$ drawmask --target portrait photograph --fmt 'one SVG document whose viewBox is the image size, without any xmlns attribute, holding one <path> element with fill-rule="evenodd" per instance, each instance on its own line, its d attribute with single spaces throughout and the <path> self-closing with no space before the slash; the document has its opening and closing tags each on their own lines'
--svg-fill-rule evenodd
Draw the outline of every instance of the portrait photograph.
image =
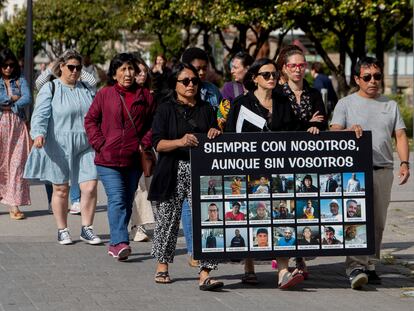
<svg viewBox="0 0 414 311">
<path fill-rule="evenodd" d="M 344 195 L 350 195 L 354 196 L 359 195 L 365 195 L 365 174 L 362 172 L 353 172 L 349 173 L 343 173 L 343 189 Z"/>
<path fill-rule="evenodd" d="M 251 227 L 250 230 L 250 250 L 255 251 L 271 250 L 272 249 L 271 244 L 271 227 Z"/>
<path fill-rule="evenodd" d="M 224 230 L 221 228 L 206 228 L 201 230 L 202 232 L 202 238 L 201 236 L 202 244 L 202 252 L 224 252 Z"/>
<path fill-rule="evenodd" d="M 321 239 L 322 249 L 336 249 L 343 248 L 343 229 L 342 225 L 322 225 L 321 228 Z"/>
<path fill-rule="evenodd" d="M 230 227 L 232 228 L 227 228 L 225 229 L 226 237 L 226 251 L 230 252 L 243 251 L 248 251 L 248 232 L 246 227 Z"/>
<path fill-rule="evenodd" d="M 313 225 L 309 225 L 311 226 L 298 226 L 297 229 L 297 241 L 298 249 L 304 250 L 309 249 L 319 249 L 320 247 L 320 230 L 319 226 Z"/>
<path fill-rule="evenodd" d="M 342 222 L 343 220 L 343 207 L 342 202 L 343 202 L 341 198 L 335 198 L 331 199 L 322 199 L 320 200 L 321 220 L 322 223 L 327 222 Z"/>
<path fill-rule="evenodd" d="M 270 181 L 271 179 L 269 175 L 248 175 L 248 182 L 247 180 L 248 188 L 248 193 L 249 197 L 254 198 L 266 198 L 270 197 L 271 191 L 270 185 Z"/>
<path fill-rule="evenodd" d="M 272 215 L 273 223 L 294 223 L 295 221 L 295 201 L 292 199 L 278 199 L 272 201 Z"/>
<path fill-rule="evenodd" d="M 222 199 L 223 195 L 222 176 L 200 176 L 200 198 L 203 199 Z"/>
<path fill-rule="evenodd" d="M 245 198 L 247 197 L 246 190 L 247 185 L 246 184 L 246 176 L 242 175 L 227 175 L 223 177 L 224 181 L 224 190 L 225 198 L 229 199 L 232 198 Z"/>
<path fill-rule="evenodd" d="M 272 184 L 271 182 L 272 190 L 272 196 L 275 197 L 292 197 L 294 196 L 295 184 L 294 175 L 292 174 L 273 174 L 272 177 Z"/>
<path fill-rule="evenodd" d="M 201 224 L 210 226 L 213 225 L 223 225 L 224 214 L 223 211 L 223 202 L 219 201 L 210 201 L 206 202 L 201 202 Z"/>
<path fill-rule="evenodd" d="M 319 191 L 318 184 L 318 175 L 316 174 L 297 174 L 295 175 L 296 195 L 298 197 L 302 197 L 307 196 L 305 197 L 314 196 L 318 196 Z"/>
<path fill-rule="evenodd" d="M 252 224 L 270 224 L 271 222 L 271 204 L 270 200 L 252 200 L 248 202 L 249 219 L 249 223 Z"/>
<path fill-rule="evenodd" d="M 357 222 L 366 221 L 366 209 L 365 198 L 345 198 L 343 199 L 344 205 L 344 221 L 347 222 Z"/>
<path fill-rule="evenodd" d="M 320 215 L 320 211 L 319 200 L 313 199 L 297 199 L 295 204 L 296 206 L 296 218 L 298 223 L 317 223 L 319 220 Z"/>
<path fill-rule="evenodd" d="M 247 224 L 247 202 L 245 201 L 241 201 L 233 200 L 231 201 L 226 201 L 224 205 L 225 209 L 224 214 L 225 223 L 228 224 Z"/>
<path fill-rule="evenodd" d="M 367 238 L 366 225 L 364 224 L 352 224 L 348 225 L 345 225 L 344 230 L 344 234 L 345 248 L 366 248 L 367 246 Z"/>
<path fill-rule="evenodd" d="M 278 227 L 274 227 L 274 234 L 273 238 L 274 244 L 274 249 L 277 250 L 292 250 L 296 249 L 296 236 L 295 227 L 287 226 L 276 226 Z"/>
<path fill-rule="evenodd" d="M 342 196 L 342 175 L 339 173 L 332 173 L 328 174 L 323 174 L 319 176 L 319 182 L 320 196 Z"/>
</svg>

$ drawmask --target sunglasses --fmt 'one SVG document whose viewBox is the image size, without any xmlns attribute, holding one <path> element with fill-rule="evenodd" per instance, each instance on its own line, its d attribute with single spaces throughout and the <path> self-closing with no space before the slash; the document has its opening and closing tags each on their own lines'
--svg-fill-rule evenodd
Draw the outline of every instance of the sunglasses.
<svg viewBox="0 0 414 311">
<path fill-rule="evenodd" d="M 8 67 L 12 69 L 15 67 L 15 63 L 5 63 L 4 65 L 3 63 L 1 67 L 4 69 L 8 68 Z"/>
<path fill-rule="evenodd" d="M 275 80 L 277 76 L 277 72 L 273 71 L 275 72 L 271 72 L 265 71 L 267 72 L 260 72 L 256 75 L 259 75 L 263 77 L 266 81 L 270 79 L 271 76 Z"/>
<path fill-rule="evenodd" d="M 368 82 L 372 80 L 370 79 L 374 78 L 375 81 L 380 81 L 382 79 L 383 75 L 380 73 L 376 73 L 372 75 L 370 74 L 369 74 L 362 76 L 358 77 L 361 78 L 364 82 Z"/>
<path fill-rule="evenodd" d="M 192 79 L 188 78 L 185 78 L 181 80 L 177 80 L 177 82 L 182 83 L 185 87 L 189 86 L 190 82 L 194 85 L 192 86 L 194 86 L 198 85 L 200 81 L 199 78 L 195 77 L 191 78 Z"/>
<path fill-rule="evenodd" d="M 285 64 L 288 69 L 292 71 L 296 70 L 297 67 L 299 70 L 303 70 L 306 69 L 308 64 L 305 62 L 303 63 L 297 63 L 299 64 L 293 63 L 289 63 Z"/>
<path fill-rule="evenodd" d="M 80 72 L 82 68 L 82 65 L 66 65 L 66 66 L 69 70 L 71 72 L 75 71 L 74 70 L 75 68 L 77 72 Z"/>
</svg>

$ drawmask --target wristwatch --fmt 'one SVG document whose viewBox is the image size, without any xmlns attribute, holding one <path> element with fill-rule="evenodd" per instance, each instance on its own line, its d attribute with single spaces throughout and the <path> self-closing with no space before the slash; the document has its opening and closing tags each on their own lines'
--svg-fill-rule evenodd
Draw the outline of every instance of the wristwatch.
<svg viewBox="0 0 414 311">
<path fill-rule="evenodd" d="M 407 161 L 401 161 L 400 164 L 401 167 L 403 164 L 406 164 L 409 170 L 410 166 L 410 163 Z"/>
</svg>

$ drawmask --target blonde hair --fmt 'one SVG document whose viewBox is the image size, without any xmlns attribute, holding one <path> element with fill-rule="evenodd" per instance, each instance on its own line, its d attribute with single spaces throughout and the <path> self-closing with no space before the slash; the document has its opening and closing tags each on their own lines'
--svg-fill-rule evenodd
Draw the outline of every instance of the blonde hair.
<svg viewBox="0 0 414 311">
<path fill-rule="evenodd" d="M 59 57 L 56 61 L 54 65 L 53 64 L 52 72 L 56 77 L 60 77 L 62 73 L 60 67 L 62 64 L 66 64 L 70 59 L 75 59 L 79 61 L 82 65 L 82 57 L 80 53 L 75 50 L 70 49 L 68 50 L 67 50 L 61 55 Z"/>
</svg>

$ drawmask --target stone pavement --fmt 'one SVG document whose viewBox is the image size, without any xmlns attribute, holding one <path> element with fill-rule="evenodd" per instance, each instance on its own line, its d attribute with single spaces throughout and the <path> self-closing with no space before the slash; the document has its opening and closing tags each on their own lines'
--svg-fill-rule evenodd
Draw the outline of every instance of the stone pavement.
<svg viewBox="0 0 414 311">
<path fill-rule="evenodd" d="M 197 270 L 188 266 L 183 236 L 179 238 L 175 261 L 170 268 L 170 273 L 176 282 L 170 285 L 160 285 L 153 282 L 155 262 L 150 255 L 151 243 L 140 243 L 132 242 L 133 254 L 127 262 L 117 262 L 106 254 L 106 246 L 91 246 L 79 241 L 80 217 L 69 215 L 69 226 L 76 243 L 70 246 L 62 246 L 57 243 L 55 223 L 52 216 L 47 213 L 46 197 L 43 185 L 31 186 L 32 206 L 24 209 L 28 219 L 21 221 L 10 221 L 6 206 L 0 206 L 0 310 L 149 310 L 256 310 L 334 310 L 414 310 L 414 274 L 414 183 L 412 178 L 409 184 L 402 187 L 395 184 L 384 238 L 382 263 L 377 268 L 383 279 L 383 284 L 377 287 L 369 286 L 360 291 L 351 290 L 344 272 L 343 257 L 320 257 L 308 262 L 312 276 L 295 290 L 283 291 L 276 289 L 276 272 L 272 270 L 269 262 L 262 262 L 256 267 L 260 284 L 254 287 L 241 284 L 240 279 L 243 269 L 241 264 L 221 264 L 218 271 L 212 274 L 225 282 L 225 288 L 220 292 L 201 292 L 197 285 Z M 108 231 L 106 216 L 106 198 L 100 185 L 98 210 L 96 216 L 95 231 L 107 241 Z"/>
</svg>

